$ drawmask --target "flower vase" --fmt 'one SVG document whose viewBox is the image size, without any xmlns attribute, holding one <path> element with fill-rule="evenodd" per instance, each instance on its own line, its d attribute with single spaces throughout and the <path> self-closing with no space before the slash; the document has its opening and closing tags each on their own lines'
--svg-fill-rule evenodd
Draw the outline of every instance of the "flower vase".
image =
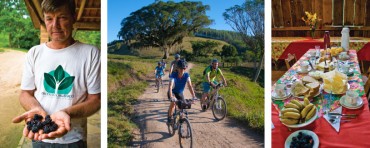
<svg viewBox="0 0 370 148">
<path fill-rule="evenodd" d="M 317 38 L 315 36 L 315 30 L 313 28 L 310 32 L 312 40 L 313 39 Z"/>
</svg>

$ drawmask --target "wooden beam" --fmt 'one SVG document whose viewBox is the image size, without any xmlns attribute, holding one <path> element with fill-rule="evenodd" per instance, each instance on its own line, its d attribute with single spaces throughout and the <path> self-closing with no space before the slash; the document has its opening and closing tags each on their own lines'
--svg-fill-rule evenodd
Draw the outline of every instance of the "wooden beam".
<svg viewBox="0 0 370 148">
<path fill-rule="evenodd" d="M 79 29 L 79 30 L 81 29 L 85 30 L 84 29 L 96 30 L 100 30 L 100 26 L 101 26 L 100 22 L 77 22 L 74 24 L 74 28 Z"/>
<path fill-rule="evenodd" d="M 86 10 L 100 10 L 102 8 L 98 7 L 86 7 L 82 9 Z M 76 8 L 76 10 L 80 10 L 80 8 Z"/>
<path fill-rule="evenodd" d="M 102 17 L 98 16 L 83 16 L 80 18 L 89 19 L 100 19 Z"/>
<path fill-rule="evenodd" d="M 39 3 L 39 0 L 32 0 L 33 3 L 36 9 L 37 14 L 40 18 L 44 18 L 41 16 L 43 16 L 41 7 L 41 3 Z"/>
<path fill-rule="evenodd" d="M 81 19 L 82 13 L 83 13 L 86 2 L 86 0 L 82 0 L 79 10 L 77 18 L 77 22 L 78 21 Z"/>
</svg>

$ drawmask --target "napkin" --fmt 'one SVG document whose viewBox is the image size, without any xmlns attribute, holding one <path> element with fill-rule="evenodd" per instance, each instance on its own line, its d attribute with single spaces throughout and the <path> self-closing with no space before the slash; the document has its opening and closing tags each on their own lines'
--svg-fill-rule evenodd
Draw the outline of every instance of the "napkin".
<svg viewBox="0 0 370 148">
<path fill-rule="evenodd" d="M 328 120 L 330 119 L 328 113 L 327 113 L 323 116 L 329 124 L 339 133 L 340 125 L 340 123 L 341 117 L 340 117 L 336 119 L 337 121 L 333 123 L 332 123 Z M 337 108 L 330 113 L 337 113 L 341 114 L 342 112 L 342 106 L 341 106 Z"/>
</svg>

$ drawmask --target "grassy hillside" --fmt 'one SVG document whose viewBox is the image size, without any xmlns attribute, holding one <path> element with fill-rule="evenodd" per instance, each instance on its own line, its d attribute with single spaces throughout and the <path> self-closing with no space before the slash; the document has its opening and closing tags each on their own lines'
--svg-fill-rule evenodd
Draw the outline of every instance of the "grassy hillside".
<svg viewBox="0 0 370 148">
<path fill-rule="evenodd" d="M 228 86 L 221 89 L 220 93 L 226 100 L 228 107 L 228 116 L 244 123 L 248 126 L 258 131 L 263 132 L 264 130 L 264 88 L 253 82 L 248 78 L 244 76 L 237 74 L 233 72 L 228 68 L 221 68 L 226 79 Z M 200 95 L 202 92 L 203 70 L 207 65 L 195 63 L 196 64 L 190 72 L 192 80 L 195 86 L 196 92 Z"/>
<path fill-rule="evenodd" d="M 129 49 L 128 51 L 128 47 L 120 43 L 117 43 L 119 44 L 109 46 L 108 49 L 108 51 L 114 54 L 123 54 L 127 55 L 128 54 L 138 56 L 145 58 L 160 58 L 163 56 L 163 52 L 160 48 L 156 47 L 146 49 L 130 51 Z M 228 43 L 219 40 L 209 39 L 197 37 L 185 37 L 183 41 L 182 45 L 174 47 L 174 49 L 183 49 L 187 51 L 192 52 L 192 48 L 191 41 L 208 41 L 206 40 L 214 41 L 220 43 L 220 45 L 216 48 L 220 51 L 222 50 L 222 46 L 224 45 L 228 45 Z M 169 52 L 172 53 L 176 53 L 180 51 L 176 50 L 173 50 Z M 171 57 L 170 57 L 171 59 L 173 58 Z"/>
<path fill-rule="evenodd" d="M 125 55 L 108 55 L 108 143 L 109 143 L 108 147 L 120 147 L 123 145 L 128 145 L 133 137 L 132 133 L 136 126 L 130 119 L 134 116 L 134 112 L 133 105 L 137 100 L 137 99 L 144 91 L 148 84 L 145 80 L 152 77 L 154 66 L 155 59 L 145 59 L 133 56 Z M 147 68 L 149 67 L 153 67 L 153 69 Z"/>
</svg>

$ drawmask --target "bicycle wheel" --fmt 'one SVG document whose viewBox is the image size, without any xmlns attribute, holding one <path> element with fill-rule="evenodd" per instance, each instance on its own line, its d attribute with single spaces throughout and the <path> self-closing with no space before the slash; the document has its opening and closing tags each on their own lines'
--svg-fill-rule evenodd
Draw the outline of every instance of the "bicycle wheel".
<svg viewBox="0 0 370 148">
<path fill-rule="evenodd" d="M 214 116 L 216 120 L 221 120 L 225 118 L 227 113 L 227 106 L 225 101 L 222 97 L 218 97 L 218 99 L 213 101 L 212 107 L 212 111 Z"/>
<path fill-rule="evenodd" d="M 160 83 L 158 79 L 156 81 L 157 93 L 159 92 L 159 85 L 160 87 L 159 83 Z"/>
<path fill-rule="evenodd" d="M 179 130 L 178 135 L 179 133 L 179 139 L 180 147 L 183 148 L 190 148 L 188 147 L 192 148 L 193 146 L 193 139 L 192 130 L 189 120 L 186 118 L 181 120 L 183 121 L 180 124 Z"/>
</svg>

